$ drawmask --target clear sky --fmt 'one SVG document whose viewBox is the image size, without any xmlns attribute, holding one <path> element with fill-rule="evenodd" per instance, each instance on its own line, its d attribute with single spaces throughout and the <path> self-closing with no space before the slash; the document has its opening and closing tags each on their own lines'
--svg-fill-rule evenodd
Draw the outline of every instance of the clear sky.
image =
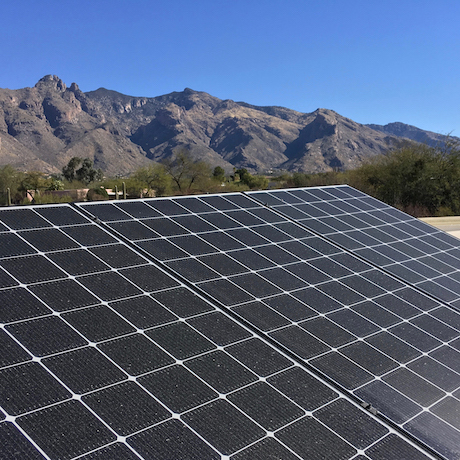
<svg viewBox="0 0 460 460">
<path fill-rule="evenodd" d="M 14 89 L 34 85 L 43 75 L 56 74 L 68 85 L 75 81 L 84 92 L 103 87 L 134 96 L 157 96 L 188 87 L 220 98 L 246 102 L 256 105 L 278 105 L 304 112 L 311 112 L 320 107 L 333 110 L 360 123 L 384 124 L 399 121 L 432 131 L 460 136 L 460 0 L 130 0 L 6 0 L 0 3 L 0 87 Z"/>
</svg>

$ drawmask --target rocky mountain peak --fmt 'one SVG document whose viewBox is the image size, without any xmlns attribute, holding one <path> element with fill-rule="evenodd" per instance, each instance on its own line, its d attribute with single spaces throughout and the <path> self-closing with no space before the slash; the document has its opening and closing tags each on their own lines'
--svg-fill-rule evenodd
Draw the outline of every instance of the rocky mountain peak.
<svg viewBox="0 0 460 460">
<path fill-rule="evenodd" d="M 319 108 L 312 112 L 312 114 L 316 114 L 326 116 L 334 117 L 338 115 L 337 112 L 334 111 L 329 109 L 323 108 Z"/>
<path fill-rule="evenodd" d="M 315 117 L 307 126 L 304 131 L 305 141 L 308 142 L 313 142 L 317 139 L 322 138 L 326 136 L 333 135 L 336 131 L 336 127 L 338 123 L 337 118 L 335 113 L 329 110 L 325 109 L 318 109 L 311 115 Z"/>
<path fill-rule="evenodd" d="M 79 86 L 75 83 L 73 82 L 69 88 L 70 91 L 75 92 L 80 92 L 80 90 Z"/>
<path fill-rule="evenodd" d="M 53 89 L 60 92 L 64 92 L 67 88 L 66 85 L 58 76 L 54 75 L 47 75 L 43 77 L 36 83 L 35 87 L 38 88 L 48 88 Z"/>
</svg>

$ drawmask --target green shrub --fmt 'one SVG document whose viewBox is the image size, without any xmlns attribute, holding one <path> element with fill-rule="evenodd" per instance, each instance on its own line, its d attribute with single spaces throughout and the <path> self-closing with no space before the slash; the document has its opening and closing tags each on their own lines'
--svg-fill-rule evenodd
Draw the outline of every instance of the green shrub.
<svg viewBox="0 0 460 460">
<path fill-rule="evenodd" d="M 87 193 L 87 200 L 90 201 L 108 200 L 109 198 L 108 194 L 105 188 L 103 187 L 96 187 L 89 189 Z"/>
</svg>

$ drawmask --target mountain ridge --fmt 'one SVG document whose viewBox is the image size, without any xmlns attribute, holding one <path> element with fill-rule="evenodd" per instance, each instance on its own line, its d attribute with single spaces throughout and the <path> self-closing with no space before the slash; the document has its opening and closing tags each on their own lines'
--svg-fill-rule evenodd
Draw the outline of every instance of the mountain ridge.
<svg viewBox="0 0 460 460">
<path fill-rule="evenodd" d="M 50 173 L 57 172 L 74 156 L 88 157 L 108 175 L 127 174 L 144 165 L 167 158 L 183 148 L 193 156 L 230 171 L 234 168 L 246 168 L 252 172 L 279 170 L 314 172 L 326 171 L 333 168 L 348 169 L 356 167 L 366 159 L 386 151 L 400 141 L 402 137 L 435 138 L 434 134 L 405 124 L 373 125 L 362 125 L 331 110 L 322 108 L 310 113 L 303 113 L 279 106 L 257 106 L 228 99 L 222 100 L 207 93 L 186 88 L 182 91 L 154 97 L 134 97 L 101 87 L 96 90 L 83 93 L 75 82 L 68 86 L 57 76 L 47 75 L 38 81 L 34 87 L 14 90 L 0 88 L 0 164 L 11 164 L 19 169 L 35 169 Z"/>
</svg>

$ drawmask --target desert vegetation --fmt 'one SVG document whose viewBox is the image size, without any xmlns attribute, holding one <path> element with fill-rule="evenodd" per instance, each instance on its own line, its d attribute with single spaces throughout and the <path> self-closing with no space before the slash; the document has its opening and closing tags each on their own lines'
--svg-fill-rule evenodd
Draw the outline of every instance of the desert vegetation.
<svg viewBox="0 0 460 460">
<path fill-rule="evenodd" d="M 117 190 L 120 194 L 123 189 L 128 197 L 162 196 L 239 191 L 270 188 L 299 187 L 347 184 L 417 217 L 456 215 L 460 214 L 460 144 L 448 138 L 447 142 L 432 146 L 408 141 L 396 148 L 365 162 L 358 168 L 346 171 L 335 170 L 322 173 L 305 173 L 301 172 L 265 175 L 253 175 L 243 168 L 227 172 L 220 166 L 213 167 L 205 161 L 194 159 L 188 151 L 182 150 L 166 161 L 139 168 L 127 177 L 103 178 L 102 171 L 94 169 L 91 159 L 75 157 L 71 159 L 60 175 L 47 176 L 37 171 L 21 172 L 9 165 L 0 167 L 0 204 L 7 204 L 6 190 L 9 189 L 12 202 L 16 204 L 62 202 L 75 200 L 70 195 L 66 196 L 62 190 L 89 189 L 86 199 L 109 199 L 108 195 L 101 191 L 106 189 Z M 51 191 L 61 191 L 59 195 Z"/>
<path fill-rule="evenodd" d="M 46 175 L 39 171 L 21 172 L 9 165 L 0 167 L 0 205 L 7 205 L 9 201 L 13 204 L 35 204 L 68 202 L 76 200 L 75 190 L 85 190 L 84 199 L 97 200 L 109 199 L 106 189 L 119 192 L 120 198 L 123 190 L 129 198 L 138 198 L 148 196 L 162 196 L 239 191 L 267 188 L 269 180 L 264 176 L 252 175 L 246 169 L 234 170 L 229 174 L 220 166 L 213 167 L 204 161 L 194 159 L 187 151 L 182 150 L 167 160 L 139 168 L 127 177 L 103 177 L 102 170 L 93 168 L 93 162 L 87 158 L 73 157 L 63 168 L 61 174 Z"/>
</svg>

